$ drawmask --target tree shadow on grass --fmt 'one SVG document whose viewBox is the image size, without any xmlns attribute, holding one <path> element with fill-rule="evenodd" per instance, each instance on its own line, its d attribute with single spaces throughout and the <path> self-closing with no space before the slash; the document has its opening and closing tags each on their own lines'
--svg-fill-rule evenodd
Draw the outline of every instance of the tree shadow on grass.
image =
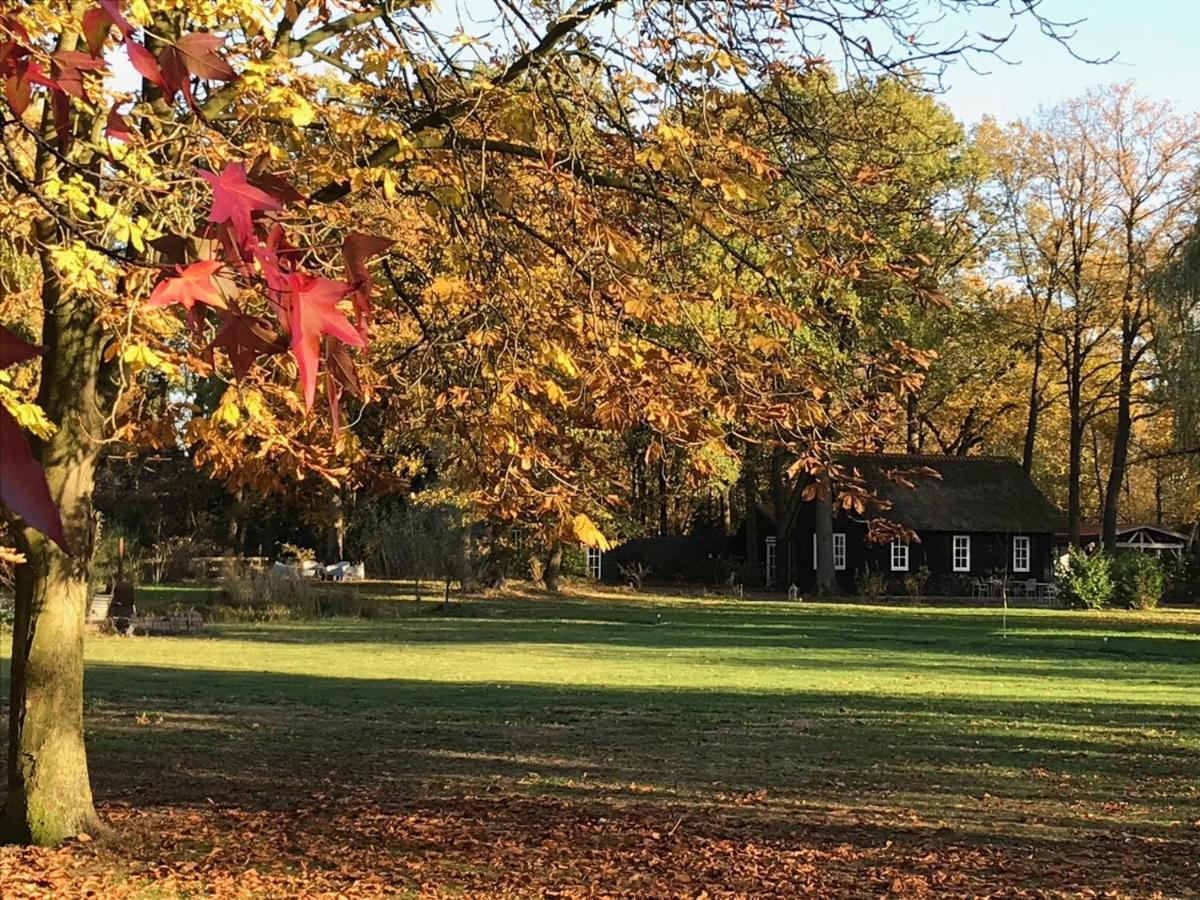
<svg viewBox="0 0 1200 900">
<path fill-rule="evenodd" d="M 727 652 L 794 651 L 794 658 L 738 656 L 738 664 L 809 667 L 822 665 L 808 654 L 815 652 L 907 654 L 904 665 L 935 667 L 940 663 L 920 663 L 915 654 L 927 653 L 940 657 L 996 660 L 1004 674 L 1019 677 L 1068 676 L 1120 680 L 1138 673 L 1185 683 L 1200 664 L 1200 639 L 1176 623 L 1142 622 L 1138 631 L 1114 631 L 1083 616 L 1013 616 L 1006 636 L 997 616 L 922 611 L 919 615 L 874 610 L 845 613 L 828 606 L 775 612 L 743 607 L 727 612 L 724 607 L 688 609 L 606 605 L 603 610 L 572 603 L 534 606 L 512 603 L 482 605 L 482 614 L 450 619 L 435 616 L 407 615 L 398 621 L 334 620 L 325 622 L 215 626 L 208 634 L 218 640 L 296 644 L 510 644 L 575 646 L 582 653 L 644 649 Z M 980 672 L 979 663 L 969 663 L 961 671 Z"/>
<path fill-rule="evenodd" d="M 229 671 L 200 671 L 97 663 L 89 666 L 87 725 L 96 795 L 108 807 L 170 817 L 183 808 L 215 815 L 343 816 L 344 840 L 378 846 L 385 855 L 432 851 L 448 838 L 434 830 L 389 843 L 375 825 L 358 825 L 344 798 L 382 818 L 402 819 L 421 809 L 445 822 L 465 815 L 458 827 L 492 835 L 487 817 L 508 823 L 522 854 L 544 841 L 543 817 L 588 843 L 607 821 L 662 834 L 682 820 L 689 844 L 662 848 L 694 863 L 719 840 L 745 847 L 770 844 L 764 866 L 781 866 L 799 848 L 824 854 L 847 845 L 863 867 L 851 866 L 825 890 L 845 889 L 855 878 L 876 879 L 890 866 L 912 873 L 924 853 L 967 854 L 982 887 L 1018 865 L 1024 885 L 1054 890 L 1068 881 L 1123 890 L 1194 885 L 1200 846 L 1200 799 L 1193 779 L 1200 746 L 1200 708 L 1134 703 L 1019 703 L 999 700 L 803 691 L 768 693 L 658 689 L 593 689 L 517 684 L 463 684 Z M 619 837 L 625 876 L 637 871 L 637 858 Z M 1041 868 L 1019 860 L 1054 859 Z M 303 823 L 292 842 L 307 840 Z"/>
</svg>

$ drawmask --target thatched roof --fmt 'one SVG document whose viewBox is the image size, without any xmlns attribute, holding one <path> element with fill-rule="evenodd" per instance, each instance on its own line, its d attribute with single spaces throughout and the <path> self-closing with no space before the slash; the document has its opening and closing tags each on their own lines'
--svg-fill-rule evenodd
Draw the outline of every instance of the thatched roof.
<svg viewBox="0 0 1200 900">
<path fill-rule="evenodd" d="M 857 470 L 872 496 L 891 504 L 889 510 L 869 513 L 871 517 L 882 517 L 914 530 L 937 531 L 1019 533 L 1055 533 L 1066 528 L 1062 515 L 1045 497 L 1018 463 L 1010 459 L 998 457 L 958 457 L 923 455 L 880 454 L 872 456 L 842 457 L 835 461 L 851 474 Z"/>
</svg>

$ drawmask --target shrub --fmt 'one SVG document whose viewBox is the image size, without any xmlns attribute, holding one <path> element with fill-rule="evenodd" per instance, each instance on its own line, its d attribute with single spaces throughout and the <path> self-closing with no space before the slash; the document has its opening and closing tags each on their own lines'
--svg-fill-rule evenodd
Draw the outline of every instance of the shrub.
<svg viewBox="0 0 1200 900">
<path fill-rule="evenodd" d="M 856 574 L 855 583 L 858 594 L 867 600 L 876 600 L 885 595 L 887 588 L 886 579 L 880 571 L 865 566 Z"/>
<path fill-rule="evenodd" d="M 265 572 L 249 572 L 244 575 L 224 578 L 221 587 L 220 615 L 236 621 L 257 620 L 274 620 L 290 618 L 317 618 L 320 614 L 316 586 L 312 581 L 300 578 L 283 577 Z"/>
<path fill-rule="evenodd" d="M 923 596 L 931 575 L 930 569 L 923 565 L 914 572 L 910 572 L 903 577 L 903 586 L 906 593 L 913 601 L 920 600 Z"/>
<path fill-rule="evenodd" d="M 1112 578 L 1112 561 L 1110 557 L 1100 552 L 1089 554 L 1073 547 L 1068 553 L 1065 564 L 1060 564 L 1057 572 L 1060 592 L 1065 602 L 1074 608 L 1095 609 L 1100 608 L 1111 602 L 1114 589 Z"/>
<path fill-rule="evenodd" d="M 1138 552 L 1128 552 L 1117 555 L 1112 568 L 1112 577 L 1114 588 L 1113 603 L 1132 609 L 1151 609 L 1157 607 L 1163 597 L 1164 589 L 1164 574 L 1158 558 Z"/>
<path fill-rule="evenodd" d="M 1180 558 L 1166 560 L 1164 566 L 1165 586 L 1164 597 L 1168 602 L 1195 605 L 1200 604 L 1200 541 L 1194 541 L 1184 552 Z"/>
</svg>

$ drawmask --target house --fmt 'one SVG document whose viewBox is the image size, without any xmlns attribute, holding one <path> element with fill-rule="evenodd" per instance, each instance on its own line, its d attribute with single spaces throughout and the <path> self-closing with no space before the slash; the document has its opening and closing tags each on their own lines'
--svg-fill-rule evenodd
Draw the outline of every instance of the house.
<svg viewBox="0 0 1200 900">
<path fill-rule="evenodd" d="M 879 572 L 894 584 L 925 567 L 930 573 L 929 593 L 969 595 L 976 580 L 997 576 L 1040 581 L 1051 580 L 1055 535 L 1064 528 L 1063 518 L 1016 461 L 1004 458 L 881 454 L 869 456 L 839 458 L 836 463 L 860 475 L 865 487 L 881 506 L 862 516 L 839 509 L 834 518 L 833 562 L 839 588 L 846 593 L 855 593 L 857 574 L 867 569 Z M 774 552 L 779 570 L 773 582 L 784 587 L 795 583 L 802 590 L 811 588 L 816 578 L 816 501 L 803 499 L 807 478 L 798 481 L 776 533 Z M 885 518 L 916 534 L 916 540 L 877 543 L 868 539 L 868 518 Z"/>
<path fill-rule="evenodd" d="M 1178 559 L 1182 557 L 1189 540 L 1187 536 L 1155 524 L 1127 524 L 1118 526 L 1116 533 L 1116 550 L 1121 551 L 1134 551 L 1152 554 L 1159 557 L 1168 556 Z M 1085 547 L 1091 544 L 1100 545 L 1102 534 L 1101 525 L 1085 525 L 1080 530 L 1080 542 Z M 1059 534 L 1059 544 L 1065 547 L 1068 542 L 1066 534 Z"/>
</svg>

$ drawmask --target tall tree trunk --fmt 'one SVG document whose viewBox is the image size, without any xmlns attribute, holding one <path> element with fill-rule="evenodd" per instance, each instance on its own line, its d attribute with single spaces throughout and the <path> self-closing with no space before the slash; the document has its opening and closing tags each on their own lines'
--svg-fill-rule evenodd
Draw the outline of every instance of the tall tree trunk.
<svg viewBox="0 0 1200 900">
<path fill-rule="evenodd" d="M 1072 408 L 1070 412 L 1068 462 L 1068 539 L 1071 546 L 1079 546 L 1081 526 L 1081 493 L 1083 428 L 1078 409 Z"/>
<path fill-rule="evenodd" d="M 788 496 L 787 489 L 787 455 L 783 448 L 778 447 L 773 450 L 771 460 L 771 483 L 772 503 L 777 532 L 781 524 L 781 520 Z"/>
<path fill-rule="evenodd" d="M 552 593 L 559 593 L 560 586 L 561 567 L 564 547 L 562 541 L 555 541 L 552 545 L 548 554 L 544 571 L 544 581 L 546 589 Z"/>
<path fill-rule="evenodd" d="M 17 568 L 10 692 L 6 802 L 3 813 L 3 832 L 9 840 L 50 846 L 81 832 L 93 832 L 101 826 L 93 806 L 83 734 L 83 647 L 84 615 L 89 596 L 88 566 L 92 540 L 92 495 L 99 448 L 93 437 L 103 429 L 97 392 L 103 336 L 88 300 L 64 294 L 52 262 L 43 258 L 44 352 L 39 403 L 59 429 L 47 442 L 36 442 L 35 452 L 45 470 L 51 493 L 60 510 L 71 551 L 69 555 L 34 530 L 22 528 L 17 540 L 28 561 Z"/>
<path fill-rule="evenodd" d="M 658 503 L 659 537 L 665 537 L 670 534 L 669 524 L 669 511 L 668 484 L 666 471 L 665 447 L 659 460 L 657 477 L 658 481 Z"/>
<path fill-rule="evenodd" d="M 1164 504 L 1162 478 L 1162 470 L 1161 461 L 1156 461 L 1154 471 L 1155 522 L 1156 525 L 1162 526 L 1164 519 Z"/>
<path fill-rule="evenodd" d="M 1027 474 L 1032 471 L 1041 404 L 1040 373 L 1043 363 L 1043 337 L 1040 326 L 1035 334 L 1033 368 L 1031 379 L 1022 460 L 1022 468 Z"/>
<path fill-rule="evenodd" d="M 834 596 L 837 592 L 836 572 L 833 557 L 833 518 L 832 485 L 828 471 L 822 471 L 818 478 L 819 486 L 815 506 L 815 525 L 814 532 L 816 536 L 817 575 L 815 591 L 817 598 L 828 598 Z"/>
<path fill-rule="evenodd" d="M 747 449 L 742 480 L 745 504 L 746 544 L 746 568 L 744 580 L 747 585 L 758 585 L 762 583 L 757 513 L 757 471 Z"/>
<path fill-rule="evenodd" d="M 1133 373 L 1132 346 L 1123 340 L 1121 365 L 1118 382 L 1118 401 L 1116 426 L 1114 434 L 1111 459 L 1104 496 L 1102 519 L 1102 541 L 1104 550 L 1115 554 L 1120 494 L 1125 477 L 1132 426 L 1132 379 Z"/>
</svg>

